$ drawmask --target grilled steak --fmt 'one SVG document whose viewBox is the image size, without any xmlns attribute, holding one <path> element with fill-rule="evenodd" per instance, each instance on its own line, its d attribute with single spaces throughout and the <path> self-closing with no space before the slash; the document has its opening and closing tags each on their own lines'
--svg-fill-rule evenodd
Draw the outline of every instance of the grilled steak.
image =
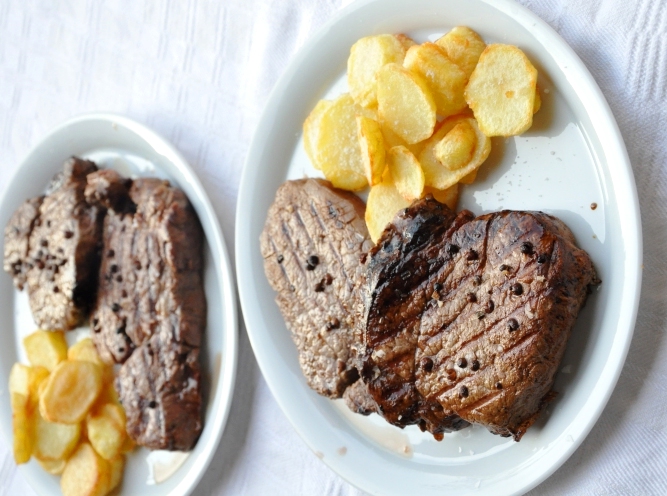
<svg viewBox="0 0 667 496">
<path fill-rule="evenodd" d="M 364 326 L 366 346 L 362 376 L 385 418 L 396 426 L 415 424 L 439 436 L 445 431 L 462 427 L 469 422 L 486 426 L 491 432 L 519 440 L 550 398 L 554 377 L 579 310 L 584 303 L 590 285 L 599 283 L 587 253 L 575 246 L 572 234 L 561 221 L 544 213 L 504 211 L 476 217 L 465 210 L 455 217 L 447 208 L 428 198 L 414 204 L 396 218 L 370 253 L 368 293 Z"/>
<path fill-rule="evenodd" d="M 278 190 L 274 203 L 270 208 L 260 240 L 265 272 L 272 287 L 277 292 L 276 301 L 298 348 L 300 365 L 310 387 L 322 395 L 334 398 L 341 397 L 346 388 L 358 379 L 356 358 L 361 345 L 358 322 L 361 302 L 359 293 L 363 280 L 363 266 L 360 260 L 372 245 L 364 220 L 365 204 L 351 193 L 335 189 L 326 181 L 315 179 L 286 181 Z"/>
<path fill-rule="evenodd" d="M 102 358 L 110 362 L 123 363 L 116 381 L 116 387 L 127 414 L 127 431 L 139 444 L 154 449 L 187 450 L 194 446 L 202 429 L 199 350 L 206 317 L 206 305 L 202 277 L 202 251 L 203 233 L 195 213 L 183 192 L 170 186 L 167 181 L 151 178 L 129 181 L 112 170 L 105 170 L 89 176 L 86 197 L 109 208 L 104 224 L 102 261 L 100 265 L 97 301 L 91 316 L 93 339 Z"/>
<path fill-rule="evenodd" d="M 27 287 L 32 315 L 39 328 L 70 330 L 81 324 L 86 316 L 95 297 L 102 223 L 104 209 L 88 203 L 84 196 L 87 176 L 98 169 L 93 162 L 72 158 L 65 163 L 63 171 L 54 178 L 45 195 L 28 200 L 15 212 L 5 229 L 4 269 L 14 277 L 15 286 L 20 290 Z"/>
</svg>

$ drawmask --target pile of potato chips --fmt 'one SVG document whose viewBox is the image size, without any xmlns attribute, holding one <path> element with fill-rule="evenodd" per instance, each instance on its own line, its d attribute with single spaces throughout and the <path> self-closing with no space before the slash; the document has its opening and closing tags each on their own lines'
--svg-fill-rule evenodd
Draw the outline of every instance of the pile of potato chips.
<svg viewBox="0 0 667 496">
<path fill-rule="evenodd" d="M 40 330 L 26 337 L 23 343 L 31 366 L 15 363 L 10 373 L 9 386 L 13 416 L 14 454 L 16 464 L 27 463 L 33 455 L 42 467 L 51 474 L 62 474 L 61 486 L 64 496 L 105 496 L 121 482 L 125 459 L 124 454 L 134 449 L 134 442 L 127 436 L 125 411 L 119 402 L 113 384 L 113 367 L 102 362 L 91 340 L 87 337 L 68 349 L 63 332 Z"/>
<path fill-rule="evenodd" d="M 397 212 L 428 193 L 454 210 L 457 202 L 459 183 L 469 184 L 474 181 L 479 167 L 491 153 L 491 137 L 522 134 L 532 125 L 532 116 L 540 107 L 536 70 L 521 50 L 514 46 L 499 44 L 486 45 L 477 33 L 466 27 L 456 27 L 433 43 L 417 44 L 407 36 L 383 34 L 362 38 L 352 46 L 347 66 L 348 92 L 335 99 L 319 101 L 304 123 L 304 146 L 313 164 L 336 187 L 353 191 L 371 187 L 367 203 L 366 220 L 371 238 L 376 241 Z"/>
</svg>

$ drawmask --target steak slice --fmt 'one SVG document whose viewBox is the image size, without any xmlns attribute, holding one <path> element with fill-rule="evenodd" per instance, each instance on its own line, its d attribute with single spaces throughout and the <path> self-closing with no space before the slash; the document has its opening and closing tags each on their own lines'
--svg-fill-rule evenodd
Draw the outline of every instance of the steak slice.
<svg viewBox="0 0 667 496">
<path fill-rule="evenodd" d="M 310 387 L 320 394 L 334 398 L 341 397 L 346 388 L 358 379 L 357 358 L 361 345 L 361 337 L 358 324 L 362 301 L 359 295 L 364 280 L 364 269 L 360 258 L 365 258 L 368 249 L 372 246 L 364 220 L 365 204 L 354 194 L 333 188 L 329 182 L 317 178 L 284 182 L 278 190 L 274 202 L 270 208 L 260 240 L 265 272 L 270 284 L 277 293 L 276 301 L 298 349 L 300 365 Z"/>
<path fill-rule="evenodd" d="M 401 408 L 416 412 L 409 420 L 432 432 L 442 432 L 447 425 L 433 426 L 432 418 L 422 415 L 423 405 L 439 405 L 445 417 L 486 426 L 491 432 L 519 440 L 553 394 L 551 388 L 571 330 L 592 284 L 599 283 L 588 254 L 575 246 L 572 234 L 561 221 L 544 213 L 503 211 L 476 217 L 466 211 L 459 214 L 444 234 L 434 233 L 429 224 L 450 217 L 431 198 L 415 203 L 385 232 L 371 258 L 369 270 L 372 274 L 401 273 L 412 268 L 408 301 L 399 297 L 399 305 L 383 297 L 383 277 L 372 276 L 366 332 L 367 347 L 362 374 L 383 413 L 388 409 L 390 421 L 399 421 L 387 392 L 382 389 L 385 383 L 394 390 L 411 391 L 412 397 L 403 394 Z M 377 316 L 405 313 L 405 308 L 411 308 L 415 322 L 407 333 L 398 327 L 383 326 Z M 412 410 L 408 409 L 411 400 L 418 404 Z M 414 238 L 425 240 L 416 246 Z"/>
<path fill-rule="evenodd" d="M 203 233 L 195 212 L 183 192 L 156 178 L 145 178 L 129 181 L 112 170 L 105 170 L 89 176 L 86 196 L 108 207 L 108 213 L 104 221 L 103 254 L 99 272 L 99 289 L 95 306 L 91 316 L 93 339 L 102 358 L 108 362 L 123 363 L 116 381 L 116 388 L 127 413 L 127 431 L 138 444 L 154 449 L 187 450 L 194 446 L 202 430 L 199 350 L 206 319 L 206 301 L 203 287 L 202 270 Z"/>
<path fill-rule="evenodd" d="M 82 324 L 95 298 L 104 209 L 86 202 L 84 194 L 88 175 L 97 170 L 96 165 L 92 162 L 73 157 L 64 164 L 63 171 L 54 178 L 45 195 L 28 200 L 15 212 L 5 229 L 4 269 L 13 276 L 15 285 L 20 290 L 27 286 L 31 311 L 36 324 L 39 328 L 69 330 Z"/>
</svg>

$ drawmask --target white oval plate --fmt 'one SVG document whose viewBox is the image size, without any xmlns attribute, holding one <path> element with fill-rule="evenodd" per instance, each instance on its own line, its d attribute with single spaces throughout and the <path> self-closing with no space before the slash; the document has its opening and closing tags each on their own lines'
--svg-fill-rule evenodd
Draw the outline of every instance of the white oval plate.
<svg viewBox="0 0 667 496">
<path fill-rule="evenodd" d="M 241 302 L 250 340 L 265 378 L 278 403 L 309 447 L 342 477 L 371 494 L 520 494 L 535 486 L 556 470 L 582 442 L 604 408 L 620 373 L 631 340 L 639 298 L 642 239 L 637 194 L 626 150 L 614 119 L 596 83 L 579 58 L 549 26 L 526 9 L 508 0 L 361 0 L 346 8 L 304 47 L 285 72 L 270 97 L 246 161 L 239 194 L 236 225 L 237 272 Z M 459 206 L 479 214 L 504 208 L 547 211 L 563 219 L 573 231 L 580 246 L 589 252 L 604 283 L 589 299 L 576 324 L 554 387 L 559 395 L 519 443 L 490 434 L 478 426 L 448 435 L 439 443 L 413 426 L 400 431 L 376 416 L 364 417 L 351 414 L 342 404 L 319 396 L 308 388 L 299 368 L 296 350 L 274 300 L 274 294 L 265 277 L 258 239 L 276 190 L 285 179 L 317 175 L 303 151 L 300 126 L 319 98 L 332 98 L 346 90 L 345 69 L 350 46 L 363 35 L 406 32 L 420 42 L 437 37 L 457 25 L 469 25 L 487 41 L 514 44 L 522 48 L 539 70 L 543 104 L 530 131 L 520 137 L 493 140 L 494 151 L 473 185 L 464 188 Z"/>
<path fill-rule="evenodd" d="M 99 166 L 115 168 L 126 175 L 155 176 L 167 179 L 186 193 L 202 224 L 206 239 L 204 281 L 208 307 L 207 322 L 202 353 L 205 426 L 196 447 L 187 456 L 165 452 L 150 452 L 144 449 L 135 450 L 128 458 L 119 495 L 182 496 L 190 493 L 205 471 L 218 445 L 230 408 L 236 371 L 238 330 L 233 276 L 218 219 L 196 175 L 179 152 L 160 136 L 144 126 L 124 117 L 108 114 L 87 114 L 68 120 L 54 130 L 31 151 L 9 183 L 0 204 L 0 226 L 5 226 L 14 210 L 26 199 L 41 194 L 54 174 L 61 170 L 65 160 L 73 155 L 94 160 Z M 10 277 L 3 273 L 0 278 L 0 319 L 3 323 L 3 345 L 0 349 L 0 384 L 7 384 L 11 366 L 18 360 L 26 362 L 21 338 L 35 330 L 26 295 L 15 290 Z M 20 467 L 25 478 L 39 495 L 60 494 L 59 477 L 47 474 L 34 460 Z M 10 447 L 12 442 L 12 419 L 6 387 L 0 386 L 0 427 Z M 148 484 L 149 478 L 159 479 L 173 470 L 173 474 L 159 484 Z M 83 331 L 68 332 L 68 340 L 72 340 Z M 153 475 L 149 469 L 149 460 L 156 470 Z"/>
</svg>

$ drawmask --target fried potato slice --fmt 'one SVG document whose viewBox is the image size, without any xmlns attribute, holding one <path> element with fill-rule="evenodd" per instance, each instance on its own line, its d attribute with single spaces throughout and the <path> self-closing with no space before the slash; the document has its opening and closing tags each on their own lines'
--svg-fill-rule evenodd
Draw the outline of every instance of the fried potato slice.
<svg viewBox="0 0 667 496">
<path fill-rule="evenodd" d="M 428 140 L 419 156 L 419 160 L 425 175 L 425 184 L 437 189 L 444 190 L 459 182 L 462 178 L 478 168 L 487 158 L 491 150 L 491 140 L 481 132 L 474 118 L 464 116 L 453 116 L 443 121 L 432 137 Z M 469 163 L 459 169 L 452 171 L 442 165 L 435 155 L 436 146 L 456 125 L 464 120 L 468 122 L 475 131 L 477 142 L 473 155 Z"/>
<path fill-rule="evenodd" d="M 73 360 L 88 361 L 96 364 L 100 366 L 102 371 L 102 377 L 104 384 L 112 383 L 114 379 L 113 366 L 104 362 L 99 355 L 91 338 L 84 338 L 76 343 L 68 349 L 67 356 L 68 360 Z"/>
<path fill-rule="evenodd" d="M 401 146 L 397 146 L 390 149 L 387 154 L 387 164 L 390 174 L 395 186 L 399 193 L 406 201 L 411 202 L 421 197 L 424 186 L 424 173 L 419 163 L 415 157 L 406 147 Z"/>
<path fill-rule="evenodd" d="M 533 114 L 537 113 L 540 110 L 542 102 L 540 94 L 540 90 L 539 86 L 536 86 L 535 98 L 534 103 L 533 110 Z"/>
<path fill-rule="evenodd" d="M 378 111 L 380 122 L 396 134 L 408 144 L 414 144 L 426 139 L 432 134 L 436 121 L 436 106 L 427 84 L 422 77 L 409 71 L 398 64 L 387 64 L 380 69 L 377 74 L 377 87 Z"/>
<path fill-rule="evenodd" d="M 383 136 L 385 145 L 385 149 L 388 150 L 395 146 L 403 146 L 407 148 L 417 157 L 423 148 L 425 140 L 414 144 L 408 144 L 400 137 L 390 129 L 388 127 L 381 124 L 381 129 Z"/>
<path fill-rule="evenodd" d="M 357 41 L 351 48 L 347 64 L 347 77 L 350 94 L 356 103 L 365 107 L 371 107 L 377 104 L 376 85 L 376 73 L 383 66 L 390 63 L 402 64 L 406 49 L 403 44 L 407 41 L 391 34 L 382 34 L 362 38 Z"/>
<path fill-rule="evenodd" d="M 43 392 L 40 396 L 39 409 L 42 416 L 49 421 L 69 424 L 78 423 L 85 418 L 87 412 L 99 395 L 103 385 L 101 368 L 92 362 L 84 361 L 71 361 L 67 360 L 59 364 L 51 374 L 45 384 Z"/>
<path fill-rule="evenodd" d="M 111 469 L 109 463 L 96 453 L 90 444 L 83 441 L 68 461 L 64 469 L 61 479 L 61 489 L 64 496 L 103 496 L 108 492 L 111 482 Z"/>
<path fill-rule="evenodd" d="M 39 330 L 24 338 L 23 342 L 29 362 L 34 366 L 42 366 L 52 372 L 57 365 L 67 357 L 67 345 L 63 331 L 49 331 Z"/>
<path fill-rule="evenodd" d="M 515 46 L 499 44 L 491 44 L 483 51 L 465 90 L 465 97 L 476 118 L 483 133 L 488 136 L 509 136 L 521 134 L 531 127 L 536 93 L 537 71 L 522 51 Z"/>
<path fill-rule="evenodd" d="M 55 460 L 45 460 L 37 459 L 37 461 L 42 468 L 47 472 L 53 475 L 61 475 L 66 465 L 67 461 L 63 459 Z"/>
<path fill-rule="evenodd" d="M 400 33 L 395 35 L 396 37 L 401 43 L 406 51 L 411 47 L 417 44 L 412 38 L 404 34 Z"/>
<path fill-rule="evenodd" d="M 435 43 L 443 49 L 450 60 L 459 66 L 463 71 L 468 79 L 469 78 L 478 62 L 480 56 L 486 46 L 485 42 L 482 39 L 476 32 L 469 28 L 464 26 L 457 26 L 437 40 Z"/>
<path fill-rule="evenodd" d="M 462 120 L 455 125 L 435 146 L 434 155 L 443 166 L 452 171 L 460 169 L 471 161 L 477 143 L 477 139 L 475 131 L 467 120 Z"/>
<path fill-rule="evenodd" d="M 362 153 L 362 158 L 365 172 L 368 183 L 372 186 L 381 182 L 383 173 L 385 168 L 385 147 L 384 140 L 381 128 L 377 121 L 368 117 L 362 116 L 356 116 L 358 136 L 359 142 Z"/>
<path fill-rule="evenodd" d="M 458 202 L 459 192 L 459 185 L 458 183 L 444 190 L 440 190 L 429 187 L 425 187 L 424 190 L 423 195 L 432 194 L 435 199 L 440 202 L 448 206 L 451 210 L 455 211 Z"/>
<path fill-rule="evenodd" d="M 27 463 L 30 460 L 33 449 L 34 441 L 34 431 L 31 422 L 31 414 L 29 406 L 29 397 L 17 392 L 10 392 L 10 399 L 12 411 L 13 439 L 13 451 L 15 462 L 19 464 Z"/>
<path fill-rule="evenodd" d="M 53 461 L 58 460 L 65 460 L 75 448 L 80 438 L 81 432 L 81 428 L 80 424 L 66 424 L 50 422 L 42 418 L 39 412 L 35 412 L 35 440 L 33 454 L 37 459 Z"/>
<path fill-rule="evenodd" d="M 410 202 L 404 199 L 387 175 L 383 182 L 371 188 L 368 196 L 365 217 L 366 222 L 370 236 L 374 243 L 377 242 L 386 226 L 392 221 L 397 212 L 409 206 Z"/>
<path fill-rule="evenodd" d="M 313 109 L 304 122 L 303 127 L 303 140 L 305 150 L 313 165 L 316 169 L 321 170 L 319 163 L 315 146 L 318 139 L 321 119 L 325 112 L 332 104 L 332 102 L 328 100 L 320 100 Z"/>
<path fill-rule="evenodd" d="M 360 190 L 367 186 L 368 182 L 365 175 L 362 154 L 357 133 L 356 115 L 365 115 L 362 108 L 354 103 L 352 97 L 348 94 L 343 94 L 325 111 L 320 121 L 320 131 L 316 144 L 316 152 L 321 169 L 327 179 L 336 187 L 347 190 Z"/>
<path fill-rule="evenodd" d="M 49 375 L 49 371 L 45 368 L 41 366 L 29 366 L 15 362 L 10 372 L 9 385 L 9 391 L 19 393 L 29 398 L 31 402 L 31 406 L 35 404 L 35 400 L 38 399 L 38 390 L 40 385 Z"/>
<path fill-rule="evenodd" d="M 427 42 L 410 48 L 407 52 L 404 62 L 404 66 L 413 73 L 419 75 L 426 82 L 435 103 L 438 115 L 445 117 L 459 113 L 466 108 L 466 102 L 464 96 L 464 90 L 468 79 L 464 71 L 447 57 L 444 51 L 436 44 Z"/>
<path fill-rule="evenodd" d="M 90 413 L 86 419 L 86 429 L 88 438 L 95 451 L 108 461 L 120 454 L 126 437 L 125 428 L 125 415 L 123 409 L 117 405 L 106 404 L 98 411 Z"/>
<path fill-rule="evenodd" d="M 125 455 L 119 455 L 109 460 L 110 469 L 110 473 L 109 486 L 108 491 L 112 491 L 114 489 L 119 485 L 122 478 L 123 471 L 125 463 Z"/>
<path fill-rule="evenodd" d="M 479 169 L 476 169 L 471 172 L 465 176 L 460 179 L 459 183 L 466 184 L 471 184 L 475 181 Z"/>
</svg>

